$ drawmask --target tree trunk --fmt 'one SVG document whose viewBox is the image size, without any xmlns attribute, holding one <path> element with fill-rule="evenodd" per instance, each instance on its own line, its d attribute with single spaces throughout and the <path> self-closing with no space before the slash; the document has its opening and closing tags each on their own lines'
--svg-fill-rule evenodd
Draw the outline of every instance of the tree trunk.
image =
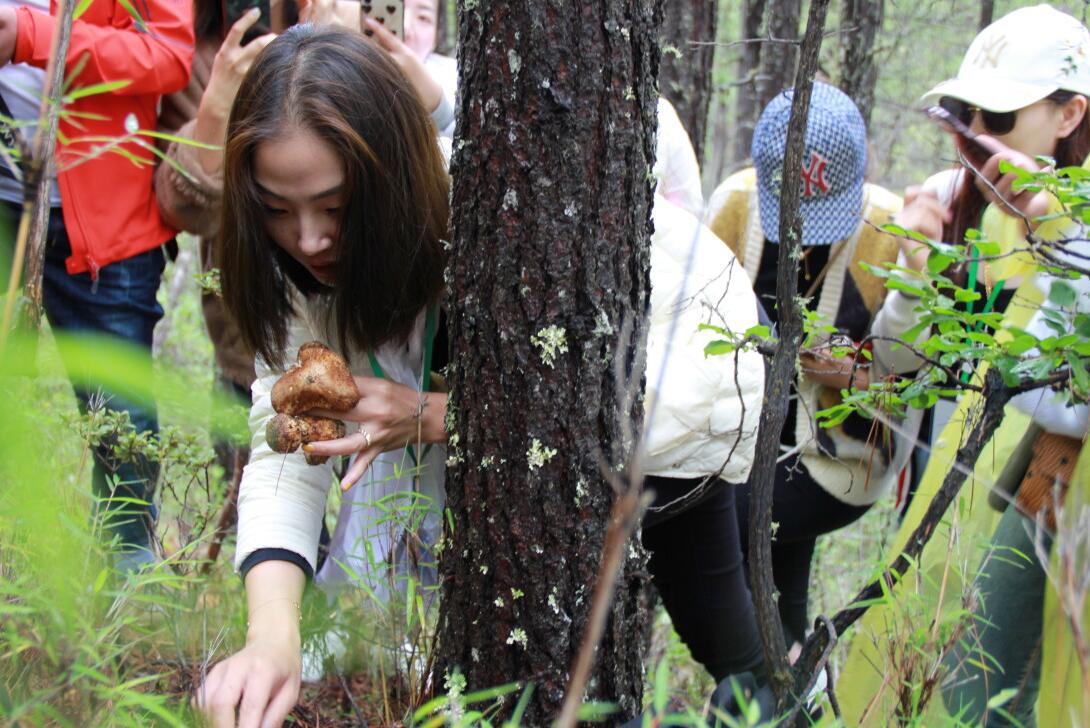
<svg viewBox="0 0 1090 728">
<path fill-rule="evenodd" d="M 981 0 L 980 16 L 978 26 L 981 31 L 993 22 L 994 12 L 994 0 Z"/>
<path fill-rule="evenodd" d="M 859 109 L 868 128 L 874 103 L 877 70 L 874 60 L 874 44 L 882 25 L 884 13 L 884 0 L 842 0 L 842 14 L 841 25 L 848 30 L 841 36 L 840 57 L 840 89 L 852 99 Z"/>
<path fill-rule="evenodd" d="M 767 0 L 766 5 L 767 30 L 764 41 L 760 45 L 760 60 L 756 83 L 756 105 L 754 123 L 767 104 L 779 93 L 793 84 L 798 55 L 799 21 L 801 9 L 801 0 Z"/>
<path fill-rule="evenodd" d="M 796 75 L 781 178 L 799 182 L 782 186 L 779 226 L 778 265 L 776 290 L 779 318 L 778 339 L 766 383 L 765 404 L 761 412 L 758 441 L 749 481 L 754 484 L 751 497 L 748 559 L 751 584 L 767 669 L 776 694 L 779 713 L 786 707 L 793 684 L 784 635 L 776 602 L 771 549 L 772 513 L 776 463 L 791 390 L 796 380 L 798 355 L 803 336 L 802 310 L 797 297 L 798 265 L 801 255 L 802 221 L 800 214 L 800 193 L 807 123 L 813 79 L 816 72 L 829 0 L 811 0 L 808 23 Z"/>
<path fill-rule="evenodd" d="M 650 168 L 653 162 L 659 55 L 657 17 L 654 0 L 603 0 L 593 3 L 558 0 L 485 0 L 459 9 L 460 96 L 452 175 L 453 240 L 448 271 L 451 346 L 448 499 L 449 518 L 441 556 L 443 590 L 434 685 L 458 670 L 471 690 L 518 681 L 535 685 L 523 724 L 545 725 L 559 714 L 571 666 L 585 631 L 614 493 L 601 471 L 626 463 L 634 444 L 623 426 L 641 420 L 643 371 L 636 353 L 643 340 L 649 298 Z M 586 698 L 618 703 L 626 717 L 639 712 L 642 689 L 638 596 L 642 559 L 627 558 Z"/>
<path fill-rule="evenodd" d="M 703 153 L 709 104 L 712 93 L 712 74 L 719 3 L 715 0 L 672 0 L 663 4 L 664 13 L 662 31 L 663 47 L 671 48 L 663 55 L 659 85 L 661 94 L 674 105 L 682 123 L 691 139 L 698 162 L 703 166 Z"/>
<path fill-rule="evenodd" d="M 738 79 L 736 112 L 737 130 L 735 141 L 735 160 L 744 160 L 750 157 L 750 149 L 754 128 L 760 108 L 757 104 L 757 93 L 756 80 L 759 70 L 761 45 L 759 41 L 764 13 L 765 3 L 761 0 L 743 0 L 741 7 L 742 46 L 739 57 L 737 75 Z"/>
</svg>

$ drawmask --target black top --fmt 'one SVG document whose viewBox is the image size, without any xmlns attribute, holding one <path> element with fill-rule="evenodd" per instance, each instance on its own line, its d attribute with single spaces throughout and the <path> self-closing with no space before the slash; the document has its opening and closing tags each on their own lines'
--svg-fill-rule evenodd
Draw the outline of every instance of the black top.
<svg viewBox="0 0 1090 728">
<path fill-rule="evenodd" d="M 754 289 L 759 302 L 763 305 L 770 319 L 778 326 L 779 322 L 778 311 L 776 307 L 776 283 L 778 268 L 779 245 L 767 241 L 763 247 L 762 257 L 754 285 Z M 796 294 L 803 296 L 809 291 L 814 282 L 828 263 L 831 246 L 803 246 L 803 258 L 799 263 L 800 267 Z M 794 425 L 797 414 L 797 394 L 793 393 L 789 399 L 787 415 L 780 443 L 792 447 L 795 443 Z M 814 310 L 820 298 L 822 284 L 818 284 L 814 290 L 807 304 L 808 310 Z"/>
</svg>

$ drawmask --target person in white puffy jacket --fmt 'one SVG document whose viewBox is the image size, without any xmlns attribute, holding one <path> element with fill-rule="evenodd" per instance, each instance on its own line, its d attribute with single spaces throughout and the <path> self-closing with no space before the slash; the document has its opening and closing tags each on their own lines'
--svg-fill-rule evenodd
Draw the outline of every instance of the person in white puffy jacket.
<svg viewBox="0 0 1090 728">
<path fill-rule="evenodd" d="M 651 256 L 651 312 L 647 338 L 646 411 L 643 457 L 644 487 L 654 492 L 654 499 L 643 522 L 642 543 L 650 551 L 649 571 L 675 628 L 694 656 L 720 684 L 746 672 L 763 682 L 765 670 L 751 596 L 745 580 L 744 563 L 734 504 L 736 485 L 746 482 L 752 464 L 764 391 L 765 368 L 762 355 L 753 349 L 709 358 L 704 347 L 722 336 L 699 326 L 707 323 L 741 334 L 758 323 L 757 304 L 750 279 L 729 249 L 692 214 L 659 195 L 654 199 Z"/>
<path fill-rule="evenodd" d="M 656 140 L 656 160 L 652 170 L 656 181 L 656 193 L 700 219 L 704 213 L 704 202 L 701 185 L 699 164 L 690 138 L 672 104 L 665 98 L 660 96 L 657 103 L 658 126 Z"/>
</svg>

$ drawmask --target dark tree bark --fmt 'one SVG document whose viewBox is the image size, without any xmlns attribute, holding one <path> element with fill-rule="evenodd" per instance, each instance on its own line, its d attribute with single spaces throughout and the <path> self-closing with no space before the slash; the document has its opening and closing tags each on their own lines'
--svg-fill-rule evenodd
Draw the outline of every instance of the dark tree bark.
<svg viewBox="0 0 1090 728">
<path fill-rule="evenodd" d="M 442 551 L 443 590 L 434 685 L 457 669 L 475 689 L 521 680 L 535 687 L 524 724 L 545 725 L 558 715 L 573 661 L 585 632 L 614 494 L 602 470 L 626 462 L 634 443 L 623 435 L 622 421 L 639 422 L 642 415 L 642 372 L 637 355 L 649 299 L 650 168 L 653 163 L 659 53 L 654 0 L 601 0 L 591 3 L 560 0 L 485 1 L 460 5 L 458 130 L 452 167 L 453 240 L 448 269 L 451 353 L 450 383 L 451 441 L 447 484 L 449 521 Z M 617 702 L 627 717 L 639 711 L 642 687 L 638 600 L 641 559 L 627 558 L 586 698 Z"/>
<path fill-rule="evenodd" d="M 979 19 L 978 28 L 982 30 L 993 22 L 994 12 L 994 0 L 981 0 L 980 16 Z"/>
<path fill-rule="evenodd" d="M 761 0 L 744 0 L 740 5 L 741 12 L 742 42 L 737 71 L 738 80 L 736 114 L 737 132 L 735 138 L 734 156 L 737 161 L 749 158 L 753 131 L 758 114 L 756 78 L 759 72 L 761 43 L 757 40 L 760 36 L 764 14 L 765 3 Z"/>
<path fill-rule="evenodd" d="M 776 603 L 772 570 L 771 527 L 775 471 L 781 435 L 787 413 L 789 395 L 797 376 L 796 364 L 803 333 L 802 315 L 796 296 L 802 232 L 802 221 L 799 210 L 805 135 L 813 78 L 816 71 L 829 0 L 812 0 L 795 81 L 782 175 L 782 180 L 797 180 L 796 184 L 783 184 L 782 189 L 778 252 L 777 309 L 780 313 L 778 339 L 766 384 L 765 404 L 761 414 L 758 440 L 750 481 L 754 485 L 751 500 L 749 532 L 749 570 L 766 663 L 780 709 L 784 708 L 794 686 L 783 631 Z"/>
<path fill-rule="evenodd" d="M 719 3 L 715 0 L 672 0 L 663 3 L 662 41 L 673 49 L 663 55 L 659 83 L 660 93 L 675 106 L 682 123 L 690 137 L 699 163 L 703 166 L 703 155 L 709 104 L 712 93 L 712 74 Z"/>
<path fill-rule="evenodd" d="M 799 21 L 801 10 L 801 0 L 767 0 L 765 15 L 768 23 L 764 41 L 760 45 L 760 61 L 756 81 L 756 111 L 754 122 L 767 104 L 779 93 L 793 84 L 798 55 Z"/>
<path fill-rule="evenodd" d="M 859 109 L 868 128 L 874 103 L 877 70 L 874 57 L 875 42 L 882 25 L 884 14 L 884 0 L 842 0 L 841 25 L 848 31 L 841 35 L 840 56 L 840 74 L 839 87 L 846 94 L 851 97 Z"/>
</svg>

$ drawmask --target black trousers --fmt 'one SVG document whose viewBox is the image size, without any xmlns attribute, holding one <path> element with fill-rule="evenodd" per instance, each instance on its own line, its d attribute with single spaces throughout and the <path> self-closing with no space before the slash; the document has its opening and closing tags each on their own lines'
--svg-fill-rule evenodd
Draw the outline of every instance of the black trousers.
<svg viewBox="0 0 1090 728">
<path fill-rule="evenodd" d="M 750 671 L 763 681 L 765 674 L 763 655 L 751 596 L 747 584 L 735 505 L 736 486 L 717 480 L 711 482 L 695 497 L 685 498 L 698 488 L 703 479 L 678 479 L 649 476 L 644 486 L 655 491 L 655 499 L 643 523 L 642 543 L 650 553 L 649 570 L 675 629 L 692 654 L 718 682 L 731 674 Z"/>
<path fill-rule="evenodd" d="M 779 594 L 778 607 L 789 645 L 794 641 L 802 642 L 808 630 L 808 598 L 812 559 L 817 537 L 848 525 L 866 513 L 870 506 L 855 506 L 842 502 L 830 494 L 810 476 L 805 467 L 793 457 L 776 465 L 772 521 L 778 524 L 772 544 L 772 560 L 774 581 Z M 748 554 L 749 517 L 752 486 L 752 481 L 737 488 L 736 502 L 743 553 Z"/>
</svg>

